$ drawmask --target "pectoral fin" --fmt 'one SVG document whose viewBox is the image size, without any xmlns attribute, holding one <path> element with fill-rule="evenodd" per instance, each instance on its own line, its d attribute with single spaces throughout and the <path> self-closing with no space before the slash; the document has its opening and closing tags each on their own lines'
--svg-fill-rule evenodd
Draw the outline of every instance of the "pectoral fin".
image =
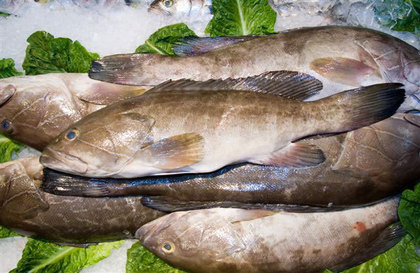
<svg viewBox="0 0 420 273">
<path fill-rule="evenodd" d="M 292 143 L 284 148 L 273 153 L 266 157 L 250 160 L 251 163 L 266 165 L 271 165 L 283 167 L 293 167 L 298 168 L 315 166 L 325 161 L 325 157 L 323 151 L 314 145 L 303 143 Z"/>
<path fill-rule="evenodd" d="M 328 57 L 326 58 L 319 58 L 312 61 L 310 65 L 311 69 L 328 79 L 332 81 L 348 85 L 357 87 L 363 85 L 363 83 L 368 82 L 368 78 L 376 78 L 381 79 L 380 73 L 377 69 L 366 64 L 360 61 L 353 59 L 337 57 L 335 58 Z"/>
<path fill-rule="evenodd" d="M 136 153 L 135 157 L 143 162 L 153 167 L 165 170 L 169 170 L 183 168 L 198 162 L 201 161 L 204 156 L 204 139 L 201 135 L 193 133 L 185 133 L 187 134 L 178 135 L 160 140 L 146 147 L 141 149 Z"/>
<path fill-rule="evenodd" d="M 362 263 L 369 260 L 386 251 L 398 243 L 405 234 L 405 232 L 400 222 L 397 222 L 390 225 L 385 228 L 379 233 L 378 237 L 374 238 L 367 246 L 356 251 L 354 256 L 352 256 L 350 260 L 346 260 L 345 263 L 337 265 L 331 268 L 329 268 L 335 272 L 340 272 L 345 269 L 347 269 Z"/>
<path fill-rule="evenodd" d="M 82 100 L 93 104 L 104 105 L 108 105 L 115 102 L 126 99 L 141 95 L 147 91 L 148 87 L 136 86 L 127 86 L 108 83 L 100 82 L 98 81 L 97 83 L 91 84 L 84 89 L 76 92 L 77 97 Z"/>
<path fill-rule="evenodd" d="M 15 93 L 16 92 L 16 88 L 14 85 L 10 84 L 4 87 L 0 87 L 0 106 L 7 102 Z"/>
<path fill-rule="evenodd" d="M 204 91 L 237 90 L 250 91 L 273 94 L 292 99 L 303 100 L 318 93 L 323 87 L 322 83 L 311 75 L 306 74 L 293 71 L 270 71 L 258 75 L 234 79 L 230 78 L 222 80 L 220 79 L 214 79 L 202 82 L 184 79 L 173 81 L 168 81 L 159 85 L 148 91 L 149 92 L 185 91 L 194 91 L 199 90 Z"/>
</svg>

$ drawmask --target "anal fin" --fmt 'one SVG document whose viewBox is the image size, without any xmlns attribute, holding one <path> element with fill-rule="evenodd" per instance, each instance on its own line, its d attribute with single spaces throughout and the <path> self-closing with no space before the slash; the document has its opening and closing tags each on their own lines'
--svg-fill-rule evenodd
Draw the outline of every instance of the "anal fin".
<svg viewBox="0 0 420 273">
<path fill-rule="evenodd" d="M 136 153 L 135 157 L 155 168 L 166 170 L 171 170 L 186 167 L 202 160 L 204 156 L 204 139 L 201 135 L 194 133 L 186 133 L 159 140 L 141 149 Z"/>
<path fill-rule="evenodd" d="M 266 165 L 272 165 L 282 167 L 293 167 L 298 168 L 315 166 L 320 164 L 325 161 L 325 156 L 322 150 L 321 150 L 316 146 L 311 144 L 303 143 L 292 143 L 280 150 L 276 151 L 268 156 L 264 158 L 254 159 L 256 160 L 250 160 L 251 163 Z"/>
</svg>

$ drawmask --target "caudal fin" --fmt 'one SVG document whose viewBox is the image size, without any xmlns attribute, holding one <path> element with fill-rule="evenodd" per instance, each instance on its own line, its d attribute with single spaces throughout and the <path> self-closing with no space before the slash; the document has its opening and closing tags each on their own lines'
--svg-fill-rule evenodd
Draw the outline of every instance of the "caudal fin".
<svg viewBox="0 0 420 273">
<path fill-rule="evenodd" d="M 154 76 L 153 71 L 147 71 L 147 75 L 143 66 L 160 63 L 160 59 L 165 58 L 171 58 L 166 56 L 162 56 L 158 54 L 118 54 L 104 57 L 98 60 L 92 62 L 91 68 L 89 72 L 89 77 L 96 80 L 119 84 L 126 85 L 155 85 L 166 80 L 165 78 L 161 79 L 159 78 L 166 73 L 162 70 Z"/>
<path fill-rule="evenodd" d="M 405 91 L 400 83 L 387 83 L 383 84 L 378 84 L 359 88 L 343 92 L 318 101 L 323 109 L 327 109 L 325 112 L 324 120 L 328 122 L 329 129 L 323 133 L 338 132 L 343 132 L 367 126 L 392 116 L 404 101 L 405 97 Z"/>
</svg>

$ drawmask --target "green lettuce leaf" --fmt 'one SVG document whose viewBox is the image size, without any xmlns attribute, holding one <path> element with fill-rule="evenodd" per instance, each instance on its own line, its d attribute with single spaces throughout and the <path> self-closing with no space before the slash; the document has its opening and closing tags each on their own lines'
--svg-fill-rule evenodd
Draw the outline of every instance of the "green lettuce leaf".
<svg viewBox="0 0 420 273">
<path fill-rule="evenodd" d="M 182 273 L 185 272 L 178 269 L 173 268 L 165 263 L 152 253 L 147 250 L 138 242 L 133 244 L 131 248 L 127 250 L 127 256 L 126 273 Z"/>
<path fill-rule="evenodd" d="M 0 78 L 5 78 L 15 76 L 22 75 L 23 73 L 16 70 L 14 60 L 10 58 L 5 58 L 7 59 L 0 59 Z"/>
<path fill-rule="evenodd" d="M 89 71 L 92 61 L 99 58 L 98 54 L 89 52 L 77 41 L 73 42 L 70 38 L 55 38 L 50 34 L 44 31 L 37 31 L 30 36 L 27 40 L 29 44 L 26 50 L 26 56 L 22 65 L 27 75 L 33 75 L 49 73 L 71 72 L 78 73 L 86 73 Z"/>
<path fill-rule="evenodd" d="M 0 226 L 0 238 L 4 238 L 11 237 L 22 236 L 20 235 L 19 234 L 4 227 Z"/>
<path fill-rule="evenodd" d="M 272 9 L 267 0 L 213 0 L 212 5 L 214 16 L 207 26 L 205 32 L 210 34 L 211 37 L 220 36 L 260 35 L 274 33 L 274 26 L 276 19 L 277 13 Z"/>
<path fill-rule="evenodd" d="M 14 153 L 18 153 L 23 146 L 12 140 L 11 140 L 0 134 L 0 163 L 6 162 L 11 160 L 12 158 L 12 154 Z"/>
<path fill-rule="evenodd" d="M 145 42 L 145 44 L 139 46 L 135 51 L 137 53 L 157 53 L 162 55 L 166 55 L 175 56 L 173 49 L 173 45 L 179 44 L 179 39 L 186 37 L 198 37 L 187 25 L 183 23 L 178 24 L 170 25 L 159 29 L 150 36 Z"/>
<path fill-rule="evenodd" d="M 110 255 L 113 249 L 119 248 L 123 241 L 107 243 L 102 243 L 97 245 L 93 245 L 87 248 L 81 248 L 66 246 L 60 246 L 55 244 L 32 239 L 29 239 L 23 251 L 22 257 L 17 266 L 12 272 L 18 273 L 21 272 L 28 272 L 33 273 L 38 272 L 53 273 L 57 272 L 64 273 L 71 273 L 78 272 L 82 269 L 96 263 Z"/>
<path fill-rule="evenodd" d="M 400 31 L 405 31 L 414 33 L 420 36 L 420 0 L 384 0 L 382 1 L 378 1 L 373 3 L 376 19 L 379 23 L 385 26 L 390 27 L 391 30 Z"/>
<path fill-rule="evenodd" d="M 417 184 L 413 191 L 409 190 L 405 190 L 402 195 L 398 210 L 399 218 L 404 228 L 414 239 L 417 245 L 420 245 L 420 184 Z"/>
<path fill-rule="evenodd" d="M 386 252 L 356 267 L 344 271 L 341 273 L 418 273 L 417 269 L 420 265 L 420 258 L 417 254 L 415 248 L 411 235 L 406 235 L 399 243 L 392 248 Z"/>
<path fill-rule="evenodd" d="M 0 17 L 7 17 L 11 15 L 11 14 L 5 12 L 1 12 L 0 10 Z"/>
</svg>

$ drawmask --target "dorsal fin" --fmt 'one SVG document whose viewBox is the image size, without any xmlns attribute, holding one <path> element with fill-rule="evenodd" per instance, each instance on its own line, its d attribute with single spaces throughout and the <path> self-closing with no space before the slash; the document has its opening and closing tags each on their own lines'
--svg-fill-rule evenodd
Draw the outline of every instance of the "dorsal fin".
<svg viewBox="0 0 420 273">
<path fill-rule="evenodd" d="M 300 73 L 292 71 L 271 71 L 259 75 L 242 78 L 238 78 L 234 79 L 230 78 L 224 79 L 213 79 L 202 82 L 184 79 L 173 81 L 169 80 L 149 90 L 148 92 L 185 91 L 196 91 L 194 90 L 207 91 L 234 90 L 251 91 L 274 94 L 292 99 L 303 100 L 318 93 L 323 87 L 321 82 L 312 76 L 304 73 Z"/>
<path fill-rule="evenodd" d="M 234 44 L 244 42 L 255 38 L 260 36 L 236 36 L 232 37 L 186 37 L 179 40 L 181 44 L 173 46 L 174 53 L 178 56 L 183 56 L 181 57 L 199 55 L 213 50 L 227 47 Z"/>
</svg>

